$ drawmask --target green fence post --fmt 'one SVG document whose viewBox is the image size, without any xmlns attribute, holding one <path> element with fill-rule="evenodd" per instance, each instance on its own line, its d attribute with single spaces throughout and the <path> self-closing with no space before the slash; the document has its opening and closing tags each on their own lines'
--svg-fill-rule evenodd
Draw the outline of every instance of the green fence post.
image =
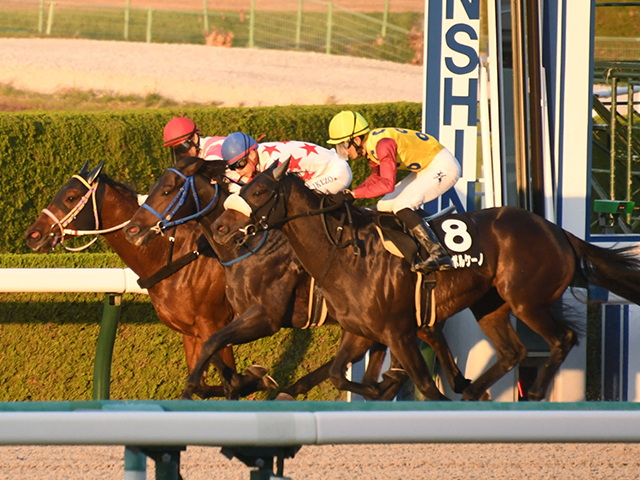
<svg viewBox="0 0 640 480">
<path fill-rule="evenodd" d="M 386 37 L 387 26 L 388 20 L 389 6 L 390 0 L 385 0 L 385 5 L 383 14 L 382 29 L 381 33 L 382 39 Z"/>
<path fill-rule="evenodd" d="M 40 0 L 39 13 L 38 29 L 38 33 L 41 34 L 44 32 L 44 0 Z"/>
<path fill-rule="evenodd" d="M 296 49 L 300 49 L 301 43 L 301 38 L 302 18 L 303 0 L 298 0 L 297 25 L 296 23 L 296 39 L 295 46 L 296 44 Z"/>
<path fill-rule="evenodd" d="M 617 112 L 617 77 L 612 77 L 611 102 L 611 116 L 610 137 L 611 135 L 610 148 L 610 200 L 615 200 L 615 171 L 616 149 L 616 134 Z"/>
<path fill-rule="evenodd" d="M 332 38 L 331 40 L 332 33 L 333 1 L 328 3 L 327 26 L 326 51 L 326 55 L 331 53 L 331 44 Z"/>
<path fill-rule="evenodd" d="M 110 293 L 105 296 L 102 321 L 97 342 L 95 362 L 94 364 L 93 397 L 94 400 L 108 400 L 110 396 L 110 376 L 112 355 L 120 312 L 120 308 L 123 295 Z"/>
<path fill-rule="evenodd" d="M 250 5 L 250 13 L 249 38 L 249 42 L 248 46 L 249 48 L 253 48 L 255 44 L 254 40 L 255 20 L 255 0 L 251 0 Z"/>
<path fill-rule="evenodd" d="M 50 2 L 49 7 L 48 17 L 47 24 L 46 34 L 49 35 L 51 34 L 53 21 L 54 14 L 54 10 L 55 2 Z"/>
<path fill-rule="evenodd" d="M 146 480 L 146 468 L 147 456 L 137 448 L 133 447 L 125 447 L 125 473 L 124 478 L 127 480 Z"/>
<path fill-rule="evenodd" d="M 632 153 L 633 131 L 633 125 L 634 121 L 633 116 L 634 109 L 633 94 L 633 86 L 630 79 L 627 82 L 628 87 L 627 112 L 627 166 L 626 189 L 626 200 L 631 202 L 632 190 Z M 626 220 L 629 225 L 631 225 L 631 213 L 626 214 Z"/>
<path fill-rule="evenodd" d="M 148 11 L 147 20 L 146 41 L 147 43 L 151 43 L 152 35 L 153 10 L 153 8 L 149 8 Z"/>
<path fill-rule="evenodd" d="M 126 3 L 124 15 L 124 40 L 128 40 L 129 38 L 130 13 L 130 0 L 126 0 Z"/>
<path fill-rule="evenodd" d="M 208 4 L 207 0 L 203 0 L 204 14 L 204 30 L 206 35 L 210 34 L 209 33 L 209 20 L 208 15 L 209 17 L 208 8 Z"/>
</svg>

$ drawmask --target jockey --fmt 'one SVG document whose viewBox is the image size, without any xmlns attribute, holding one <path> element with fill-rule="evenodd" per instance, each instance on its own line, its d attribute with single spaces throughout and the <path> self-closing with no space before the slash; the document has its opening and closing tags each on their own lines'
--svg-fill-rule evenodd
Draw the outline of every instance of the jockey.
<svg viewBox="0 0 640 480">
<path fill-rule="evenodd" d="M 257 174 L 266 170 L 273 162 L 277 161 L 281 163 L 290 157 L 289 171 L 299 173 L 309 188 L 327 194 L 334 194 L 342 191 L 350 185 L 352 178 L 352 172 L 347 162 L 339 157 L 336 152 L 308 142 L 294 141 L 258 143 L 250 136 L 241 132 L 235 132 L 226 137 L 222 145 L 221 152 L 222 157 L 227 163 L 228 170 L 226 176 L 231 180 L 230 191 L 237 194 L 243 185 L 250 182 Z"/>
<path fill-rule="evenodd" d="M 164 131 L 164 147 L 171 147 L 172 155 L 174 164 L 183 158 L 188 157 L 198 157 L 208 161 L 217 160 L 222 160 L 221 149 L 225 137 L 216 136 L 212 137 L 201 137 L 198 128 L 193 121 L 185 117 L 175 117 L 166 124 Z"/>
<path fill-rule="evenodd" d="M 335 145 L 338 153 L 352 159 L 364 156 L 368 159 L 372 173 L 363 183 L 351 192 L 354 198 L 373 198 L 382 196 L 377 205 L 378 211 L 393 212 L 409 229 L 413 235 L 430 255 L 426 260 L 413 265 L 412 270 L 427 272 L 439 269 L 451 269 L 451 258 L 441 245 L 436 235 L 415 211 L 420 206 L 438 197 L 455 185 L 461 174 L 461 168 L 457 159 L 433 137 L 417 131 L 390 127 L 371 130 L 368 123 L 361 114 L 350 111 L 342 111 L 333 117 L 329 125 L 329 144 Z M 396 184 L 397 170 L 407 170 L 412 172 Z"/>
</svg>

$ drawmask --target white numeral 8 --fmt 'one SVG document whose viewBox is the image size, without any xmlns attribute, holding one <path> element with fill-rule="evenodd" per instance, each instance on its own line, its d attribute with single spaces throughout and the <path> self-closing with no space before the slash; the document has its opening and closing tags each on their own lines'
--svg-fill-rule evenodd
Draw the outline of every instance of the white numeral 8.
<svg viewBox="0 0 640 480">
<path fill-rule="evenodd" d="M 449 219 L 442 222 L 441 227 L 445 233 L 444 242 L 446 247 L 451 251 L 459 253 L 467 251 L 472 245 L 472 236 L 468 233 L 466 224 L 459 220 L 453 219 Z"/>
</svg>

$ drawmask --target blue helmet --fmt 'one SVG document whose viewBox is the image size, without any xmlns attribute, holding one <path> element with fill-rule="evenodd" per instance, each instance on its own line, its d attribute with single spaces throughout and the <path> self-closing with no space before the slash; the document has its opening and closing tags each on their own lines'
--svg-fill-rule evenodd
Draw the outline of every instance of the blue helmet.
<svg viewBox="0 0 640 480">
<path fill-rule="evenodd" d="M 221 150 L 222 158 L 230 165 L 235 163 L 248 155 L 250 151 L 256 149 L 258 145 L 256 141 L 250 136 L 241 132 L 236 132 L 227 136 L 222 145 Z"/>
</svg>

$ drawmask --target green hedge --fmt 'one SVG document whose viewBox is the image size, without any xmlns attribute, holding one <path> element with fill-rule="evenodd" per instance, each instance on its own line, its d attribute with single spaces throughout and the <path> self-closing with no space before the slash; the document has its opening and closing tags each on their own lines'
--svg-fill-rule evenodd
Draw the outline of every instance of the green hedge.
<svg viewBox="0 0 640 480">
<path fill-rule="evenodd" d="M 325 145 L 328 123 L 334 114 L 345 108 L 355 108 L 368 118 L 373 126 L 401 126 L 419 129 L 421 120 L 421 105 L 412 103 L 349 106 L 306 106 L 177 110 L 173 109 L 86 113 L 48 112 L 0 113 L 0 169 L 2 176 L 0 187 L 0 210 L 5 220 L 0 236 L 0 253 L 25 253 L 29 251 L 24 243 L 23 234 L 70 176 L 78 172 L 85 160 L 90 159 L 93 165 L 106 160 L 105 172 L 114 179 L 130 184 L 141 192 L 146 192 L 155 179 L 171 163 L 168 150 L 162 147 L 162 134 L 165 123 L 175 116 L 187 116 L 195 121 L 204 135 L 224 135 L 240 130 L 255 136 L 266 135 L 265 141 L 302 140 Z M 364 160 L 353 162 L 354 183 L 361 182 L 366 174 Z M 99 248 L 109 251 L 103 243 Z"/>
</svg>

